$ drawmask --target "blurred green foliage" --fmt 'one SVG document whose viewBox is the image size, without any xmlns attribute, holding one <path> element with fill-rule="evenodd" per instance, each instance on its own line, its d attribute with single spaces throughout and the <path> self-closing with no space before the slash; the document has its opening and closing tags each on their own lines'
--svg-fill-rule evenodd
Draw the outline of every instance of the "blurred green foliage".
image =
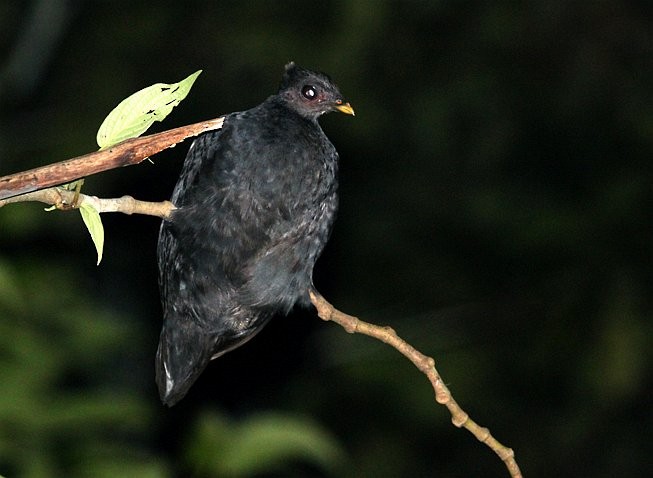
<svg viewBox="0 0 653 478">
<path fill-rule="evenodd" d="M 117 2 L 0 2 L 0 175 L 92 152 L 97 127 L 116 102 L 145 85 L 203 68 L 191 94 L 164 123 L 164 129 L 255 106 L 274 90 L 287 60 L 331 74 L 356 110 L 357 118 L 327 117 L 321 122 L 341 154 L 341 208 L 333 237 L 315 272 L 318 289 L 340 309 L 392 327 L 419 349 L 433 356 L 458 401 L 476 420 L 513 448 L 526 476 L 649 476 L 652 432 L 653 200 L 653 52 L 649 3 L 619 0 L 506 2 L 382 1 L 193 2 L 155 5 L 124 0 Z M 502 463 L 467 433 L 454 428 L 423 377 L 397 353 L 364 337 L 352 336 L 306 311 L 273 320 L 256 339 L 212 364 L 185 400 L 170 410 L 160 407 L 153 384 L 153 360 L 160 322 L 155 257 L 158 222 L 150 218 L 104 216 L 106 238 L 103 264 L 95 268 L 94 250 L 76 214 L 46 213 L 37 205 L 14 205 L 0 209 L 0 474 L 7 476 L 329 476 L 350 477 L 441 476 L 507 476 Z M 188 145 L 180 145 L 145 164 L 88 178 L 84 190 L 106 198 L 128 194 L 147 200 L 168 199 Z"/>
<path fill-rule="evenodd" d="M 188 467 L 200 476 L 215 476 L 246 477 L 276 470 L 284 471 L 290 461 L 301 461 L 311 463 L 333 473 L 342 467 L 344 452 L 332 435 L 310 420 L 302 419 L 295 416 L 270 413 L 250 416 L 242 423 L 231 423 L 228 418 L 212 410 L 201 415 L 190 437 L 186 460 Z"/>
<path fill-rule="evenodd" d="M 142 394 L 136 393 L 120 380 L 120 355 L 124 343 L 134 339 L 134 327 L 119 321 L 101 305 L 84 297 L 84 286 L 71 267 L 64 263 L 10 263 L 6 257 L 0 257 L 0 385 L 0 466 L 6 467 L 8 476 L 42 477 L 61 476 L 112 476 L 101 470 L 112 467 L 118 453 L 121 457 L 122 476 L 165 476 L 161 467 L 145 451 L 134 447 L 131 441 L 136 437 L 143 436 L 152 423 L 152 409 Z"/>
</svg>

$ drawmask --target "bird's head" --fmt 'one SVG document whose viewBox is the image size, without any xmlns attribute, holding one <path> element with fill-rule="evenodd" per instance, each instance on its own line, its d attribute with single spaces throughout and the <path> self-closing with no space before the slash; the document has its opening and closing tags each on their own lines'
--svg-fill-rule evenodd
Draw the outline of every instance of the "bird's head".
<svg viewBox="0 0 653 478">
<path fill-rule="evenodd" d="M 350 104 L 344 101 L 337 87 L 328 76 L 322 73 L 310 71 L 297 66 L 293 61 L 285 65 L 285 72 L 277 95 L 292 109 L 304 117 L 311 119 L 316 119 L 323 114 L 333 111 L 338 111 L 348 114 L 354 115 L 354 111 Z"/>
</svg>

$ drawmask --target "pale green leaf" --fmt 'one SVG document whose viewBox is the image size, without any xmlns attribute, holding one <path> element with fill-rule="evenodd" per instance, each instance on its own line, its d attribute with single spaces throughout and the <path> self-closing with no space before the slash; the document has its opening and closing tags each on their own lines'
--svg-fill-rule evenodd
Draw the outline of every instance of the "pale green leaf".
<svg viewBox="0 0 653 478">
<path fill-rule="evenodd" d="M 98 258 L 97 261 L 97 266 L 101 261 L 103 252 L 104 238 L 104 231 L 99 212 L 92 206 L 86 203 L 82 203 L 79 209 L 83 220 L 90 234 L 96 249 Z"/>
<path fill-rule="evenodd" d="M 162 121 L 187 95 L 196 79 L 203 70 L 199 70 L 180 82 L 172 84 L 159 83 L 145 88 L 124 99 L 105 119 L 97 132 L 97 142 L 101 149 L 109 147 L 127 139 L 137 137 L 144 133 L 155 121 Z"/>
</svg>

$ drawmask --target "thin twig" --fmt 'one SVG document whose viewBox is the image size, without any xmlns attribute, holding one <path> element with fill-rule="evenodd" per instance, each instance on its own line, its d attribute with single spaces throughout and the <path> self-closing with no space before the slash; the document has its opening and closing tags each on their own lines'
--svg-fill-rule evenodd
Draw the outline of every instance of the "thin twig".
<svg viewBox="0 0 653 478">
<path fill-rule="evenodd" d="M 170 201 L 150 202 L 137 200 L 130 196 L 126 195 L 119 198 L 113 198 L 105 199 L 83 194 L 77 194 L 78 198 L 75 198 L 77 192 L 57 187 L 52 187 L 0 200 L 0 208 L 8 204 L 22 202 L 39 202 L 54 206 L 60 210 L 76 209 L 84 203 L 89 204 L 100 213 L 113 212 L 118 212 L 130 215 L 137 214 L 153 216 L 167 219 L 175 206 Z"/>
<path fill-rule="evenodd" d="M 477 424 L 468 415 L 457 403 L 435 367 L 434 359 L 423 354 L 399 337 L 392 328 L 375 325 L 339 311 L 315 290 L 309 290 L 310 300 L 316 308 L 319 317 L 326 321 L 332 321 L 339 324 L 349 333 L 360 333 L 380 340 L 394 348 L 405 356 L 421 371 L 425 374 L 431 383 L 435 392 L 435 398 L 437 402 L 447 407 L 451 415 L 453 424 L 457 427 L 467 429 L 480 441 L 484 443 L 494 451 L 505 464 L 512 478 L 522 478 L 521 472 L 515 459 L 513 450 L 503 445 L 493 437 L 488 429 Z"/>
</svg>

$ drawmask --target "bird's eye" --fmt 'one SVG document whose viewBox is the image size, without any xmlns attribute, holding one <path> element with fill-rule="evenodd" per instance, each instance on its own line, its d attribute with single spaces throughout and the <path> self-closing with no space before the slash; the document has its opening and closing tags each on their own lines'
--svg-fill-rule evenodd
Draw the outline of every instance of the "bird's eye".
<svg viewBox="0 0 653 478">
<path fill-rule="evenodd" d="M 317 90 L 315 86 L 309 85 L 305 85 L 302 89 L 302 94 L 306 99 L 311 100 L 311 101 L 316 99 L 317 97 Z"/>
</svg>

